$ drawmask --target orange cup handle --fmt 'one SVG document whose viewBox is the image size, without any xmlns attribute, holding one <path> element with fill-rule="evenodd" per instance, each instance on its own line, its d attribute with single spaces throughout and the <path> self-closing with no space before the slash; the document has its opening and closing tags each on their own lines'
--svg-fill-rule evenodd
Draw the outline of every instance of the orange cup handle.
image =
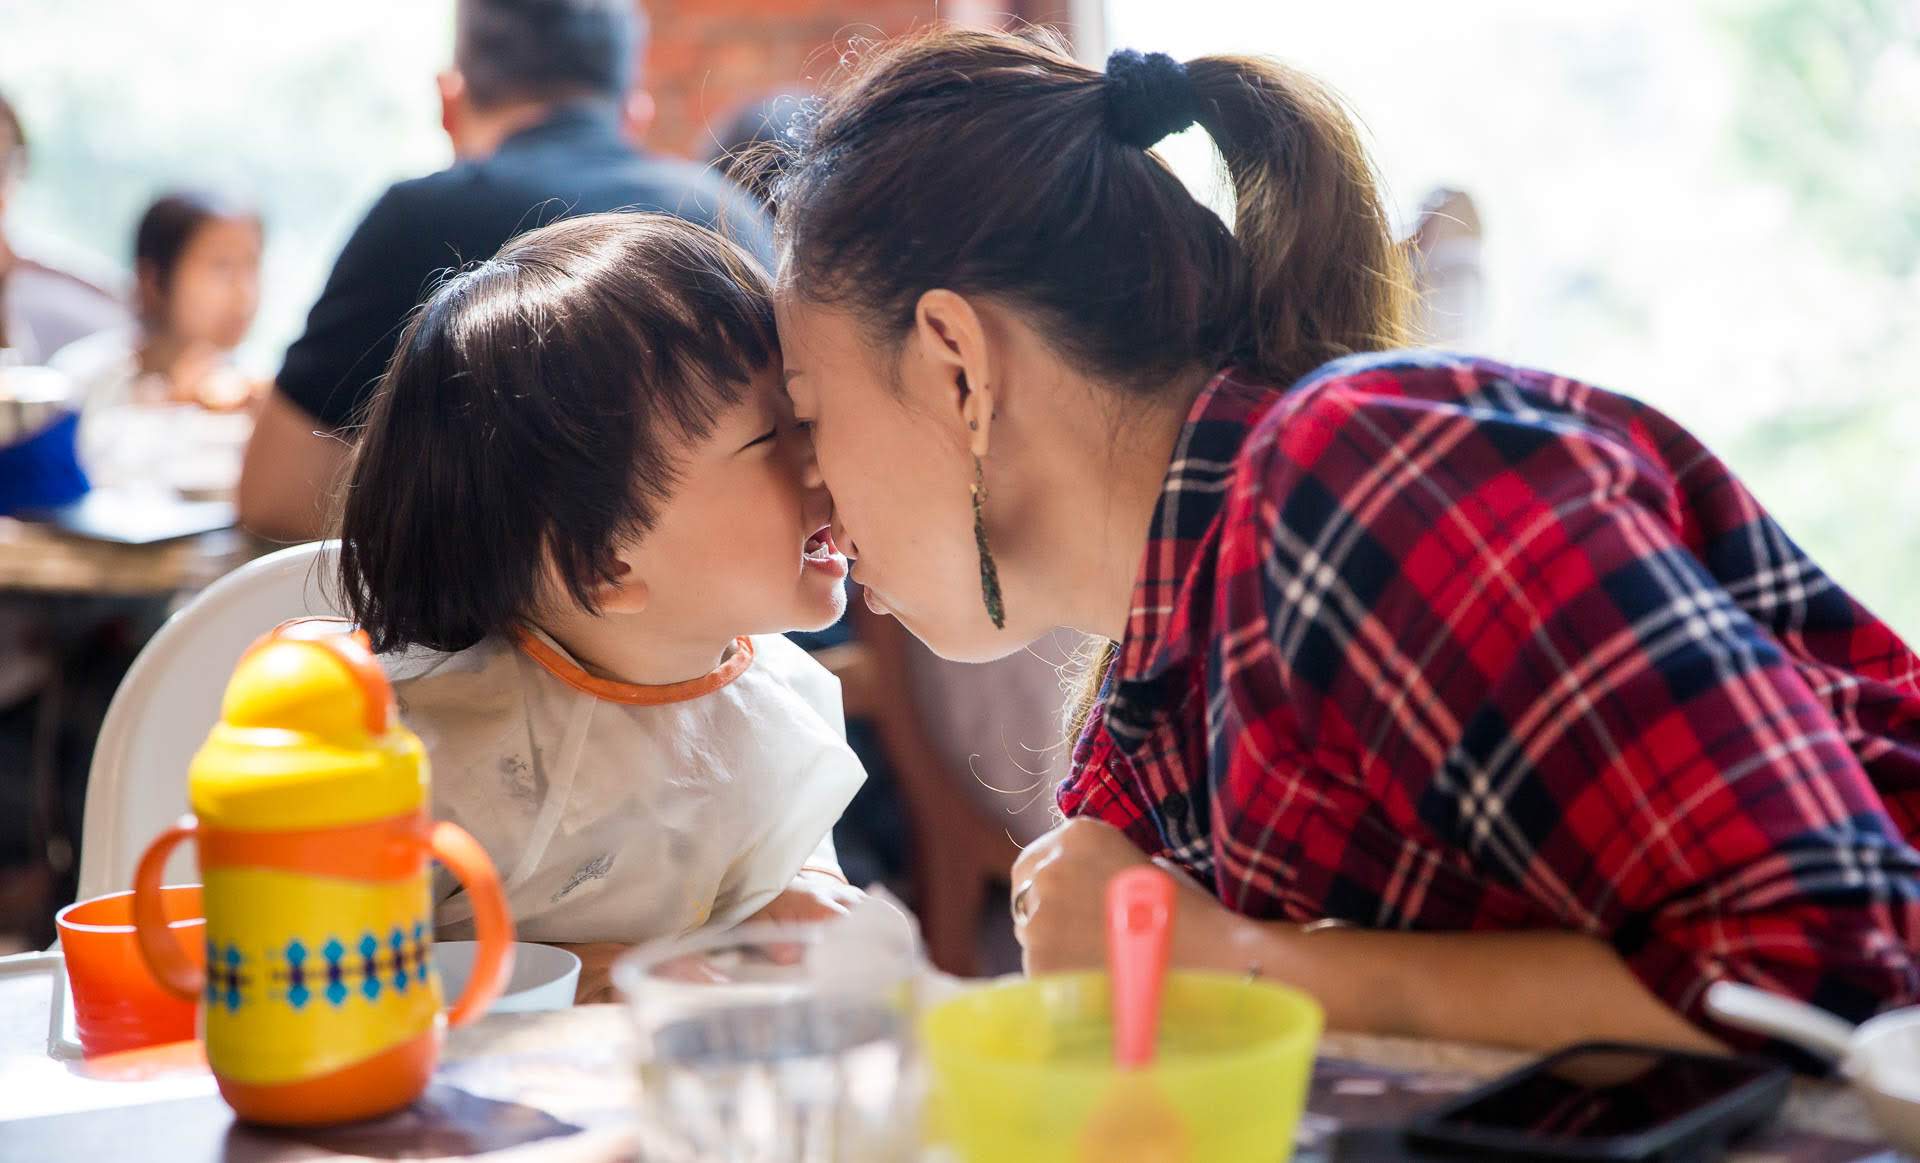
<svg viewBox="0 0 1920 1163">
<path fill-rule="evenodd" d="M 149 970 L 165 989 L 187 1000 L 197 1000 L 205 984 L 205 971 L 190 958 L 168 926 L 159 890 L 167 861 L 173 850 L 181 841 L 198 836 L 198 823 L 194 816 L 186 815 L 151 842 L 139 862 L 135 876 L 132 906 L 137 942 Z"/>
<path fill-rule="evenodd" d="M 499 876 L 483 847 L 464 829 L 443 820 L 434 824 L 427 839 L 434 857 L 451 870 L 462 885 L 473 905 L 476 936 L 479 946 L 472 973 L 465 990 L 449 1010 L 448 1019 L 451 1026 L 461 1026 L 478 1017 L 501 995 L 513 969 L 514 930 Z"/>
</svg>

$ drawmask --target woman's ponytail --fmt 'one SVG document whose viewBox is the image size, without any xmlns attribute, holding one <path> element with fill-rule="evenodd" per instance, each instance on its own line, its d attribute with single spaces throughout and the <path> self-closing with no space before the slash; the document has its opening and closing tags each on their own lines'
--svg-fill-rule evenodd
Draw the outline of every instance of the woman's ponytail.
<svg viewBox="0 0 1920 1163">
<path fill-rule="evenodd" d="M 1395 242 L 1373 170 L 1354 124 L 1334 94 L 1307 76 L 1270 60 L 1243 55 L 1198 58 L 1186 66 L 1196 116 L 1223 156 L 1235 194 L 1233 230 L 1247 268 L 1245 330 L 1234 338 L 1240 363 L 1275 383 L 1290 383 L 1327 360 L 1355 352 L 1395 347 L 1406 341 L 1408 290 L 1401 247 Z"/>
</svg>

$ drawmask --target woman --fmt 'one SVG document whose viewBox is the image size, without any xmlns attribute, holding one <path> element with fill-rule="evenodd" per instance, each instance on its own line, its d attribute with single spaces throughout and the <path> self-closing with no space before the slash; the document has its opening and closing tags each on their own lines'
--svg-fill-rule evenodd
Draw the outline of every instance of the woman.
<svg viewBox="0 0 1920 1163">
<path fill-rule="evenodd" d="M 134 253 L 138 325 L 134 328 L 100 333 L 64 347 L 50 363 L 73 378 L 84 402 L 79 452 L 95 484 L 213 483 L 209 491 L 230 489 L 238 474 L 238 448 L 244 444 L 247 424 L 240 416 L 209 424 L 201 410 L 233 411 L 249 403 L 260 385 L 234 369 L 229 358 L 249 330 L 258 307 L 263 230 L 256 212 L 203 193 L 175 192 L 160 196 L 143 215 L 136 230 Z"/>
<path fill-rule="evenodd" d="M 1262 60 L 1115 55 L 1103 76 L 1050 45 L 990 32 L 942 31 L 882 47 L 827 99 L 776 191 L 782 251 L 779 321 L 791 398 L 837 503 L 835 534 L 870 597 L 944 656 L 1002 656 L 1057 623 L 1116 644 L 1059 801 L 1072 821 L 1029 850 L 1015 869 L 1015 914 L 1032 971 L 1099 964 L 1103 886 L 1115 871 L 1153 858 L 1184 873 L 1175 964 L 1263 975 L 1311 990 L 1340 1028 L 1542 1047 L 1591 1036 L 1702 1046 L 1736 1038 L 1704 1015 L 1704 987 L 1726 977 L 1809 998 L 1851 1019 L 1920 999 L 1920 854 L 1920 659 L 1798 552 L 1720 462 L 1654 410 L 1569 380 L 1465 358 L 1381 351 L 1401 338 L 1399 257 L 1360 142 L 1335 101 L 1310 79 Z M 1196 120 L 1222 150 L 1236 195 L 1231 233 L 1147 149 Z"/>
</svg>

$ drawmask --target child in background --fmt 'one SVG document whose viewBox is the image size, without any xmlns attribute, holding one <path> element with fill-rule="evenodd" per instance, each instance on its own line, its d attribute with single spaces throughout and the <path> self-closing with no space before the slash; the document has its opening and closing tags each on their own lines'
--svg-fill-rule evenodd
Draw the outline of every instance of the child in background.
<svg viewBox="0 0 1920 1163">
<path fill-rule="evenodd" d="M 786 406 L 766 276 L 744 252 L 708 230 L 658 214 L 606 214 L 563 221 L 529 233 L 441 286 L 408 325 L 358 441 L 341 520 L 340 580 L 346 605 L 386 659 L 404 719 L 425 740 L 434 769 L 434 811 L 473 832 L 502 871 L 519 932 L 526 940 L 611 947 L 751 918 L 812 919 L 839 914 L 857 895 L 840 877 L 829 834 L 865 775 L 845 742 L 837 681 L 780 632 L 824 628 L 844 611 L 846 565 L 828 537 L 829 501 Z M 452 886 L 435 908 L 441 936 L 469 933 L 469 903 Z"/>
<path fill-rule="evenodd" d="M 49 364 L 72 378 L 83 406 L 77 451 L 95 486 L 174 487 L 193 494 L 229 494 L 238 478 L 240 455 L 252 423 L 241 411 L 265 385 L 232 365 L 231 356 L 249 331 L 258 308 L 263 239 L 262 220 L 252 208 L 206 193 L 180 190 L 156 198 L 139 220 L 133 246 L 137 325 L 97 333 L 62 347 Z"/>
</svg>

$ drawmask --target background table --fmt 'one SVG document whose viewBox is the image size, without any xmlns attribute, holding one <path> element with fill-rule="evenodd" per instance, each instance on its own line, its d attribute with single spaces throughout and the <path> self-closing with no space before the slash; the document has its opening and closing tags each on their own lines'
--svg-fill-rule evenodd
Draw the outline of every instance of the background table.
<svg viewBox="0 0 1920 1163">
<path fill-rule="evenodd" d="M 151 630 L 178 596 L 189 595 L 273 546 L 233 528 L 162 543 L 129 545 L 78 537 L 44 525 L 0 517 L 0 603 L 5 603 L 0 651 L 18 649 L 12 637 L 20 625 L 38 627 L 43 649 L 0 659 L 0 669 L 9 670 L 0 685 L 16 695 L 22 688 L 34 699 L 29 757 L 0 775 L 20 782 L 6 800 L 24 808 L 29 858 L 27 863 L 0 870 L 0 936 L 12 932 L 12 944 L 41 945 L 51 940 L 50 910 L 62 893 L 71 891 L 72 857 L 80 820 L 71 803 L 79 773 L 61 762 L 62 740 L 90 735 L 112 689 L 96 678 L 77 683 L 74 677 L 100 673 L 86 665 L 93 639 L 77 630 L 114 616 Z"/>
<path fill-rule="evenodd" d="M 199 588 L 271 547 L 234 528 L 153 545 L 125 545 L 74 537 L 46 526 L 0 517 L 0 591 L 79 594 L 110 596 L 166 595 Z"/>
</svg>

